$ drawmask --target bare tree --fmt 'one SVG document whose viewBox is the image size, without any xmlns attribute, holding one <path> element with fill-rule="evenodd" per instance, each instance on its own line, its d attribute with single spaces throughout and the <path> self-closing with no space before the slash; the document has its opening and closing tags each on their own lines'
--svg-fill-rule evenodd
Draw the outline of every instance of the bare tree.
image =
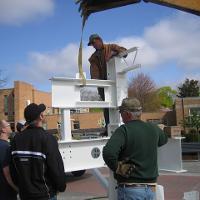
<svg viewBox="0 0 200 200">
<path fill-rule="evenodd" d="M 132 78 L 129 84 L 128 93 L 129 97 L 136 97 L 141 103 L 144 112 L 145 111 L 154 111 L 160 108 L 160 103 L 159 98 L 155 84 L 153 80 L 147 75 L 143 73 L 139 73 L 137 76 Z"/>
<path fill-rule="evenodd" d="M 4 77 L 3 74 L 2 70 L 0 68 L 0 88 L 4 87 L 7 81 L 7 78 Z"/>
<path fill-rule="evenodd" d="M 84 101 L 99 101 L 100 99 L 100 98 L 96 90 L 94 90 L 86 88 L 82 88 L 81 91 L 81 100 Z"/>
</svg>

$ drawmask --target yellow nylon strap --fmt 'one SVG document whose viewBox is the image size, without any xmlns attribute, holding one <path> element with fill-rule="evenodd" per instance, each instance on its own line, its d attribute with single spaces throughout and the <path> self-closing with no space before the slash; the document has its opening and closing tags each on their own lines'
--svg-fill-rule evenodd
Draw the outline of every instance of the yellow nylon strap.
<svg viewBox="0 0 200 200">
<path fill-rule="evenodd" d="M 79 48 L 78 59 L 78 64 L 79 72 L 82 84 L 85 85 L 86 85 L 86 79 L 83 73 L 83 68 L 82 63 L 83 65 L 82 60 L 82 53 L 83 49 L 82 51 L 83 47 L 82 42 L 83 32 L 85 24 L 85 20 L 86 22 L 85 18 L 83 18 L 82 25 L 81 35 L 81 39 Z"/>
</svg>

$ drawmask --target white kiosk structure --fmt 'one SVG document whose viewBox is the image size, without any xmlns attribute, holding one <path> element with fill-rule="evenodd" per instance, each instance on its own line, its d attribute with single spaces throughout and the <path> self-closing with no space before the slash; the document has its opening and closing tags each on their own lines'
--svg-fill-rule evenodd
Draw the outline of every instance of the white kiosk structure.
<svg viewBox="0 0 200 200">
<path fill-rule="evenodd" d="M 86 86 L 93 87 L 99 87 L 104 88 L 105 97 L 105 101 L 81 101 L 80 91 L 83 86 L 81 79 L 77 78 L 54 77 L 51 79 L 52 83 L 52 106 L 57 107 L 62 109 L 62 122 L 61 133 L 62 139 L 59 143 L 60 150 L 64 163 L 65 171 L 68 172 L 86 169 L 93 169 L 105 166 L 102 156 L 102 150 L 109 137 L 104 137 L 96 139 L 80 140 L 73 140 L 71 132 L 70 109 L 87 108 L 109 108 L 110 123 L 108 126 L 108 136 L 111 136 L 116 128 L 122 123 L 120 117 L 117 107 L 120 106 L 123 98 L 127 97 L 127 92 L 128 88 L 126 76 L 127 71 L 128 72 L 141 66 L 138 64 L 127 67 L 122 55 L 112 58 L 107 64 L 107 74 L 108 80 L 104 80 L 86 79 Z M 182 172 L 181 142 L 181 138 L 177 138 L 175 139 L 170 139 L 167 145 L 159 149 L 158 161 L 160 170 L 164 170 L 178 172 Z M 112 178 L 112 172 L 109 184 L 108 192 L 109 194 L 109 200 L 113 200 L 116 199 L 115 189 L 115 183 Z M 137 46 L 128 50 L 125 54 L 128 54 L 137 50 Z M 108 186 L 108 184 L 104 179 L 104 186 Z M 165 199 L 163 198 L 159 197 L 159 200 Z"/>
</svg>

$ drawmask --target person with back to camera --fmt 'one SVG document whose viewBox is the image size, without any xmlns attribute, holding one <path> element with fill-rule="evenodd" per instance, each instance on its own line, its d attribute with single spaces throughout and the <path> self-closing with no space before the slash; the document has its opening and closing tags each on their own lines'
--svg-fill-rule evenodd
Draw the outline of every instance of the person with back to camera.
<svg viewBox="0 0 200 200">
<path fill-rule="evenodd" d="M 158 175 L 157 152 L 158 148 L 159 147 L 167 143 L 168 139 L 167 136 L 158 126 L 148 122 L 141 121 L 142 108 L 139 101 L 135 98 L 124 98 L 119 109 L 124 124 L 117 128 L 103 149 L 103 157 L 105 162 L 110 169 L 114 172 L 114 176 L 117 181 L 118 187 L 118 200 L 154 200 L 155 197 L 156 183 Z"/>
<path fill-rule="evenodd" d="M 57 199 L 56 195 L 58 191 L 63 192 L 66 188 L 66 184 L 64 168 L 62 158 L 58 148 L 58 144 L 55 138 L 50 134 L 45 131 L 42 127 L 43 122 L 45 122 L 45 117 L 44 112 L 47 107 L 43 104 L 38 105 L 34 103 L 32 103 L 26 107 L 24 111 L 24 115 L 26 122 L 26 129 L 21 132 L 15 136 L 12 142 L 11 147 L 12 159 L 13 161 L 11 170 L 16 184 L 19 188 L 19 193 L 21 200 L 55 200 Z"/>
</svg>

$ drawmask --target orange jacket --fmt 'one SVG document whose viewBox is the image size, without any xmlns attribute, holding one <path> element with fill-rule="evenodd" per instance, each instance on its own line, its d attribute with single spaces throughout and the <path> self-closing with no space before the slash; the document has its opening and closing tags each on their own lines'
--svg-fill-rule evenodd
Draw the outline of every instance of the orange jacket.
<svg viewBox="0 0 200 200">
<path fill-rule="evenodd" d="M 126 50 L 124 47 L 121 47 L 115 44 L 103 44 L 103 48 L 100 50 L 96 50 L 89 59 L 90 65 L 90 70 L 91 78 L 94 79 L 99 79 L 106 80 L 107 78 L 107 71 L 106 62 L 112 57 L 119 54 L 120 53 Z"/>
</svg>

